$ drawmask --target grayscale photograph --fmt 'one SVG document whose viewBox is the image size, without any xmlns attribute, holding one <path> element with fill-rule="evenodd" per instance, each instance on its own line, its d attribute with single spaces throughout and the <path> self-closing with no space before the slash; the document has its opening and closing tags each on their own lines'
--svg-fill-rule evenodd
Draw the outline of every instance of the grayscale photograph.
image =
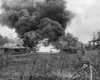
<svg viewBox="0 0 100 80">
<path fill-rule="evenodd" d="M 0 0 L 0 80 L 100 80 L 100 0 Z"/>
</svg>

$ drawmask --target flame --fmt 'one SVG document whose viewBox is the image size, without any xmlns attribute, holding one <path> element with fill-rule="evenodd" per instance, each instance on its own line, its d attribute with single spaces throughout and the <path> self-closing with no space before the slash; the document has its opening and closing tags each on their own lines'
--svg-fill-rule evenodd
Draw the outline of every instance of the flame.
<svg viewBox="0 0 100 80">
<path fill-rule="evenodd" d="M 44 40 L 40 41 L 40 44 L 37 45 L 37 49 L 38 49 L 37 52 L 46 52 L 46 53 L 57 53 L 61 51 L 54 48 L 54 46 L 51 44 L 48 45 L 48 39 L 44 39 Z M 48 46 L 47 45 L 48 45 Z"/>
<path fill-rule="evenodd" d="M 57 53 L 61 51 L 56 49 L 51 45 L 50 43 L 50 45 L 46 47 L 43 45 L 40 46 L 38 51 L 36 52 L 42 52 L 53 53 Z"/>
</svg>

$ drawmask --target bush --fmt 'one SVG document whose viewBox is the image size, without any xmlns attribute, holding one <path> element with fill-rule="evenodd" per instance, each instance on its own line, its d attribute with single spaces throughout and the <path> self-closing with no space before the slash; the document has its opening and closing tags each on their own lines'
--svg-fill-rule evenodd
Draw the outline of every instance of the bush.
<svg viewBox="0 0 100 80">
<path fill-rule="evenodd" d="M 11 59 L 10 56 L 4 54 L 3 51 L 0 51 L 0 69 L 3 69 L 1 68 L 8 66 L 6 65 L 10 64 Z"/>
</svg>

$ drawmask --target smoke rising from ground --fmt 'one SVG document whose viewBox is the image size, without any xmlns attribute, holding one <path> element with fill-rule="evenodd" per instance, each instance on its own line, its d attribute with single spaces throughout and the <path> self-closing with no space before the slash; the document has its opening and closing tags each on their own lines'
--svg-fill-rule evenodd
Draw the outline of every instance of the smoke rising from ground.
<svg viewBox="0 0 100 80">
<path fill-rule="evenodd" d="M 21 37 L 26 33 L 33 30 L 34 31 L 38 33 L 44 33 L 43 35 L 47 37 L 49 34 L 49 38 L 53 38 L 51 40 L 55 40 L 54 37 L 58 38 L 65 33 L 65 28 L 67 27 L 67 23 L 71 21 L 72 15 L 70 11 L 66 10 L 66 6 L 64 5 L 66 5 L 65 1 L 61 0 L 44 0 L 46 1 L 42 0 L 41 1 L 39 0 L 15 0 L 17 1 L 11 0 L 2 0 L 2 4 L 1 8 L 5 11 L 0 15 L 0 24 L 4 26 L 4 25 L 8 26 L 8 27 L 16 30 L 16 31 L 20 38 Z M 50 33 L 46 32 L 45 32 L 48 28 L 50 29 Z M 41 30 L 39 26 L 44 26 L 46 27 L 41 27 Z"/>
<path fill-rule="evenodd" d="M 14 11 L 19 11 L 23 9 L 27 9 L 31 14 L 34 10 L 34 7 L 36 2 L 40 2 L 41 1 L 39 0 L 2 0 L 2 8 L 7 11 L 11 10 Z M 42 3 L 43 0 L 41 0 Z"/>
</svg>

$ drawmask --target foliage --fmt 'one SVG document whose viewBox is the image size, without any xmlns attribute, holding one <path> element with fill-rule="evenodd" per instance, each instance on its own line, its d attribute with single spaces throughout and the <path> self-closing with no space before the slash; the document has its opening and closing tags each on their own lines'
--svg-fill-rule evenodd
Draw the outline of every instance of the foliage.
<svg viewBox="0 0 100 80">
<path fill-rule="evenodd" d="M 100 67 L 99 59 L 99 55 L 97 51 L 87 51 L 83 58 L 84 61 L 88 61 L 91 65 L 95 66 L 99 65 Z"/>
<path fill-rule="evenodd" d="M 92 40 L 90 41 L 93 46 L 93 49 L 99 49 L 100 51 L 100 30 L 99 32 L 98 30 L 97 35 L 94 35 Z"/>
<path fill-rule="evenodd" d="M 93 80 L 99 80 L 100 79 L 100 59 L 99 58 L 100 58 L 100 56 L 99 56 L 97 51 L 87 51 L 86 54 L 82 58 L 81 62 L 80 62 L 82 66 L 81 66 L 81 69 L 80 70 L 77 70 L 77 73 L 76 74 L 80 75 L 79 77 L 76 76 L 76 78 L 81 79 L 84 78 L 84 79 L 87 79 L 88 78 L 90 79 L 90 76 L 91 76 L 91 79 L 93 79 Z M 92 74 L 90 75 L 90 74 Z M 79 72 L 78 71 L 79 71 Z M 82 75 L 83 74 L 83 75 Z M 87 75 L 87 76 L 86 76 Z"/>
<path fill-rule="evenodd" d="M 34 31 L 31 31 L 24 34 L 24 39 L 23 40 L 24 44 L 22 44 L 26 47 L 34 48 L 37 44 L 41 36 L 39 34 Z"/>
<path fill-rule="evenodd" d="M 0 35 L 0 46 L 4 45 L 4 44 L 9 42 L 9 39 L 6 37 L 4 37 Z"/>
<path fill-rule="evenodd" d="M 35 78 L 40 78 L 44 79 L 42 78 L 54 77 L 57 73 L 58 75 L 57 77 L 59 77 L 59 74 L 58 74 L 59 72 L 61 76 L 65 70 L 73 71 L 77 71 L 81 69 L 82 68 L 84 63 L 88 63 L 92 65 L 99 73 L 100 69 L 100 54 L 99 56 L 97 51 L 88 51 L 84 56 L 80 55 L 82 53 L 72 54 L 34 54 L 36 55 L 32 54 L 29 54 L 21 56 L 22 55 L 18 56 L 20 55 L 15 55 L 17 56 L 13 58 L 15 63 L 16 65 L 14 65 L 14 62 L 13 64 L 14 66 L 18 66 L 21 67 L 19 68 L 23 70 L 24 73 L 24 69 L 21 68 L 23 68 L 22 65 L 27 64 L 28 64 L 27 66 L 29 72 L 26 72 L 31 74 L 29 74 L 28 74 L 28 78 L 29 76 L 30 75 L 30 80 L 31 80 L 31 76 L 32 76 L 32 80 Z M 56 72 L 56 74 L 55 74 L 52 72 Z M 22 75 L 25 76 L 25 73 Z M 25 67 L 25 71 L 27 70 Z M 17 62 L 19 65 L 16 64 Z M 28 67 L 29 64 L 30 67 Z M 21 61 L 21 64 L 18 63 L 20 63 Z M 18 60 L 19 59 L 21 60 Z M 15 61 L 16 60 L 18 61 Z M 26 61 L 23 61 L 24 60 Z M 11 67 L 11 64 L 10 65 Z"/>
<path fill-rule="evenodd" d="M 9 65 L 11 61 L 11 57 L 7 55 L 5 55 L 3 51 L 0 51 L 0 69 L 5 68 L 3 67 L 7 67 L 7 65 Z"/>
<path fill-rule="evenodd" d="M 50 55 L 46 56 L 44 55 L 42 59 L 39 55 L 38 59 L 35 59 L 33 62 L 33 66 L 31 67 L 33 67 L 31 71 L 31 75 L 34 76 L 34 75 L 38 77 L 38 76 L 47 77 L 53 77 L 55 75 L 60 75 L 57 77 L 61 77 L 63 73 L 63 72 L 65 69 L 74 70 L 78 68 L 77 66 L 80 60 L 79 59 L 77 56 L 78 55 L 72 54 L 58 54 L 54 55 Z M 56 74 L 53 73 L 56 72 Z"/>
<path fill-rule="evenodd" d="M 89 50 L 93 50 L 94 46 L 90 43 L 88 43 L 85 45 L 85 49 L 91 51 Z"/>
<path fill-rule="evenodd" d="M 57 46 L 54 46 L 58 49 L 63 50 L 69 49 L 73 49 L 77 47 L 78 39 L 71 34 L 69 33 L 68 33 L 65 35 L 60 37 L 59 40 L 54 44 Z"/>
</svg>

